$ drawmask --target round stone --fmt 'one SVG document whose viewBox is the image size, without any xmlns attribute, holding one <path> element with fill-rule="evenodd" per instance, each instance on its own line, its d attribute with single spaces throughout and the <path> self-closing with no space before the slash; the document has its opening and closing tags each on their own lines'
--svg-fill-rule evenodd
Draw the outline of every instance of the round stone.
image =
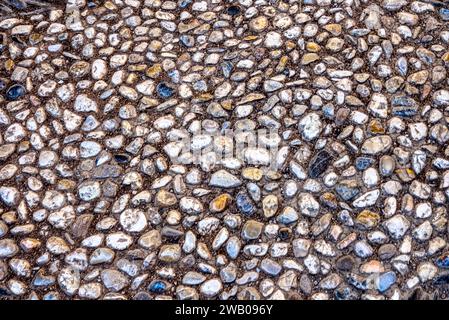
<svg viewBox="0 0 449 320">
<path fill-rule="evenodd" d="M 128 232 L 139 232 L 143 230 L 147 227 L 147 219 L 145 215 L 141 210 L 137 209 L 125 209 L 120 215 L 120 223 L 124 230 Z"/>
<path fill-rule="evenodd" d="M 251 30 L 257 32 L 261 32 L 265 30 L 268 26 L 268 20 L 266 16 L 261 15 L 254 18 L 249 22 L 249 26 Z"/>
<path fill-rule="evenodd" d="M 8 88 L 7 92 L 6 93 L 6 98 L 9 100 L 13 101 L 17 100 L 21 98 L 25 95 L 26 91 L 26 90 L 23 86 L 19 84 L 15 84 Z"/>
<path fill-rule="evenodd" d="M 200 292 L 206 297 L 210 298 L 215 296 L 221 291 L 223 287 L 222 283 L 220 279 L 212 279 L 204 282 L 200 287 Z"/>
</svg>

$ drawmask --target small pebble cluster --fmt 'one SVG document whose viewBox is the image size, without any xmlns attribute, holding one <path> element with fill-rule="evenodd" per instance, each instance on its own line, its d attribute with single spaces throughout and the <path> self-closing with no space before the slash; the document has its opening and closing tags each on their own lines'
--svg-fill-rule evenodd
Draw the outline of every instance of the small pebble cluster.
<svg viewBox="0 0 449 320">
<path fill-rule="evenodd" d="M 0 299 L 341 299 L 446 299 L 449 280 L 448 208 L 449 190 L 449 2 L 428 0 L 112 0 L 102 1 L 68 0 L 66 5 L 35 13 L 23 7 L 0 19 Z M 234 142 L 216 134 L 231 129 L 241 132 L 234 139 L 253 139 L 260 128 L 276 133 L 260 140 L 261 145 L 243 150 L 243 157 L 218 157 L 219 152 Z M 179 139 L 191 139 L 191 150 L 209 150 L 201 153 L 184 152 Z M 277 149 L 273 155 L 265 147 Z"/>
</svg>

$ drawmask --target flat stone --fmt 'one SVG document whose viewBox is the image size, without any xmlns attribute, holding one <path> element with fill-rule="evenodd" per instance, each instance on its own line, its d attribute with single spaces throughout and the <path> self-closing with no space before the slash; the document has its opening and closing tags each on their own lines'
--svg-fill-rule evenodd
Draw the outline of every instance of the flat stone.
<svg viewBox="0 0 449 320">
<path fill-rule="evenodd" d="M 214 172 L 211 176 L 209 183 L 210 186 L 225 188 L 233 188 L 237 187 L 241 185 L 241 180 L 237 178 L 237 177 L 230 173 L 225 170 L 221 170 Z"/>
<path fill-rule="evenodd" d="M 370 138 L 366 139 L 361 148 L 362 153 L 372 155 L 381 154 L 379 153 L 384 153 L 390 149 L 392 145 L 392 140 L 390 136 L 382 135 L 384 136 L 377 136 Z"/>
</svg>

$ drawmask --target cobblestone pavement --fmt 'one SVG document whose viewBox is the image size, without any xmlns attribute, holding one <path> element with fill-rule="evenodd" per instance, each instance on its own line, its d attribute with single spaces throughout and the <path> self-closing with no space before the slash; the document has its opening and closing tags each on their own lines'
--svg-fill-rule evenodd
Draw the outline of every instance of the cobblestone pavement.
<svg viewBox="0 0 449 320">
<path fill-rule="evenodd" d="M 449 280 L 448 217 L 449 181 L 449 4 L 444 1 L 380 0 L 159 0 L 59 1 L 5 0 L 0 5 L 0 257 L 0 299 L 446 299 Z"/>
</svg>

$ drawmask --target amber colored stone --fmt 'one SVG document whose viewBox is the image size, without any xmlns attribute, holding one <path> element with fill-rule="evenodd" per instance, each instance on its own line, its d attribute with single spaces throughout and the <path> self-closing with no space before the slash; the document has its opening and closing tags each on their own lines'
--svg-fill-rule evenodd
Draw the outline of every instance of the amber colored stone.
<svg viewBox="0 0 449 320">
<path fill-rule="evenodd" d="M 147 69 L 146 74 L 148 77 L 152 78 L 156 78 L 161 75 L 162 71 L 162 68 L 160 64 L 155 64 Z"/>
<path fill-rule="evenodd" d="M 415 179 L 416 178 L 416 174 L 415 173 L 412 169 L 408 168 L 399 168 L 401 169 L 396 169 L 395 172 L 400 179 L 404 182 L 409 182 Z"/>
<path fill-rule="evenodd" d="M 326 31 L 330 32 L 332 35 L 337 36 L 341 34 L 342 29 L 340 24 L 328 24 L 323 27 Z"/>
<path fill-rule="evenodd" d="M 13 70 L 15 65 L 13 60 L 9 59 L 7 61 L 6 59 L 5 65 L 5 69 L 9 72 Z"/>
<path fill-rule="evenodd" d="M 313 42 L 308 42 L 306 45 L 306 47 L 307 51 L 315 53 L 320 51 L 321 49 L 321 48 L 317 43 Z"/>
<path fill-rule="evenodd" d="M 214 198 L 210 204 L 210 210 L 215 213 L 218 213 L 224 211 L 229 205 L 232 200 L 232 198 L 230 194 L 224 193 Z"/>
<path fill-rule="evenodd" d="M 377 134 L 381 134 L 385 133 L 385 129 L 380 121 L 376 119 L 373 119 L 369 124 L 369 128 L 370 132 Z"/>
<path fill-rule="evenodd" d="M 242 170 L 242 176 L 246 179 L 254 181 L 259 181 L 261 180 L 263 175 L 263 171 L 261 169 L 252 167 L 247 167 Z"/>
<path fill-rule="evenodd" d="M 370 229 L 378 225 L 378 224 L 380 220 L 380 216 L 378 213 L 368 210 L 362 210 L 364 211 L 360 212 L 356 218 L 355 222 L 366 229 Z"/>
<path fill-rule="evenodd" d="M 221 102 L 221 106 L 226 110 L 233 110 L 233 105 L 232 100 L 226 100 Z"/>
</svg>

